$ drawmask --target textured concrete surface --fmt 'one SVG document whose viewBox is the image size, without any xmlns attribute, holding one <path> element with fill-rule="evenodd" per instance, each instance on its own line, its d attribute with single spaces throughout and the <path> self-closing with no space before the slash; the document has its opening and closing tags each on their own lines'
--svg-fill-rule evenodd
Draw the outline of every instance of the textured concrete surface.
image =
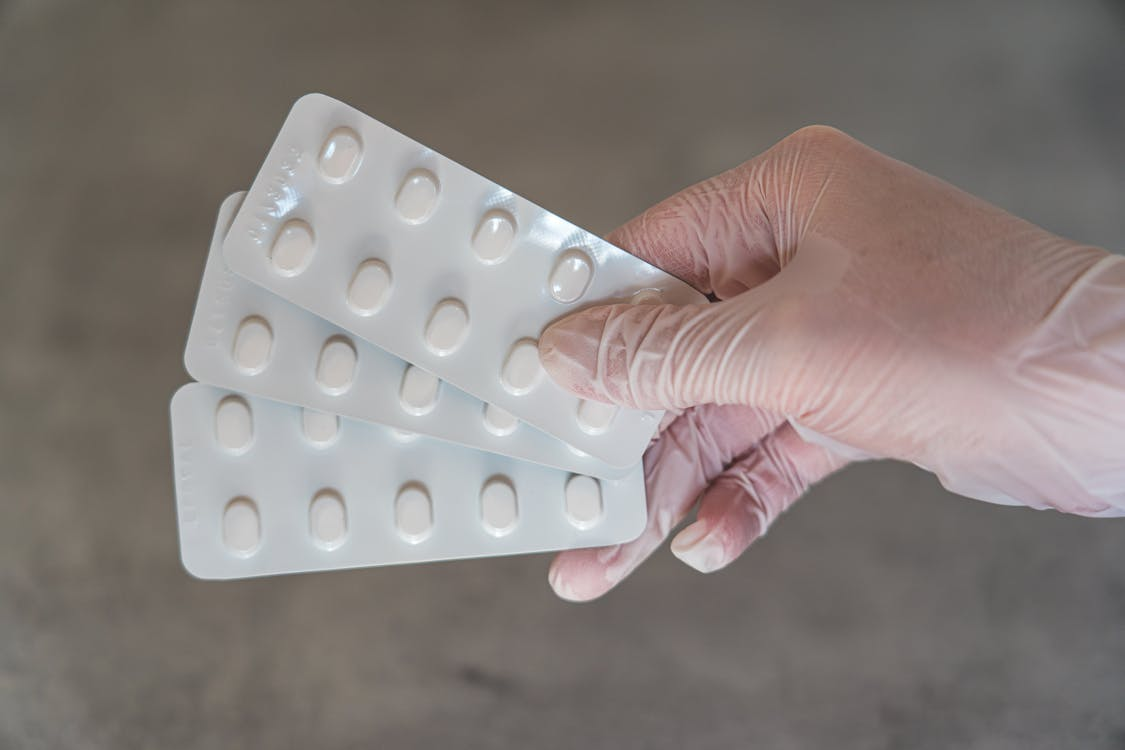
<svg viewBox="0 0 1125 750">
<path fill-rule="evenodd" d="M 1125 10 L 1120 2 L 894 3 L 565 4 L 131 3 L 8 0 L 0 10 L 0 748 L 400 747 L 1125 748 L 1125 525 L 989 506 L 950 496 L 921 471 L 887 462 L 852 468 L 817 487 L 735 566 L 711 577 L 696 576 L 663 551 L 614 594 L 587 607 L 556 602 L 545 585 L 545 556 L 225 583 L 192 581 L 178 566 L 165 405 L 185 376 L 179 358 L 215 212 L 226 193 L 247 185 L 292 100 L 309 89 L 333 93 L 595 231 L 604 231 L 677 188 L 740 161 L 804 123 L 828 122 L 1061 233 L 1122 250 L 1125 243 Z"/>
</svg>

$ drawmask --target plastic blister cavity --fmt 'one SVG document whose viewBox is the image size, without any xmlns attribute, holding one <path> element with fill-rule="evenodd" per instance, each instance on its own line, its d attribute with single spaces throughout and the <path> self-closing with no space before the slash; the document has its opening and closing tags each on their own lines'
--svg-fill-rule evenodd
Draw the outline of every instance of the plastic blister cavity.
<svg viewBox="0 0 1125 750">
<path fill-rule="evenodd" d="M 632 469 L 613 467 L 588 455 L 579 455 L 558 440 L 522 422 L 501 407 L 485 403 L 441 381 L 430 372 L 406 362 L 228 271 L 220 253 L 222 239 L 244 195 L 240 193 L 228 197 L 221 207 L 203 277 L 185 353 L 185 365 L 191 376 L 202 382 L 271 398 L 325 413 L 314 428 L 325 433 L 331 413 L 366 420 L 579 473 L 608 478 L 622 477 Z M 379 310 L 393 286 L 390 269 L 376 260 L 363 263 L 345 281 L 346 306 L 357 313 Z M 444 298 L 419 325 L 419 334 L 443 351 L 457 348 L 467 323 L 460 301 Z M 527 351 L 526 366 L 539 370 L 534 346 Z"/>
<path fill-rule="evenodd" d="M 615 480 L 598 479 L 422 437 L 404 442 L 390 428 L 318 413 L 201 384 L 189 384 L 177 391 L 171 407 L 178 522 L 183 563 L 190 573 L 203 579 L 233 578 L 378 565 L 535 552 L 622 543 L 636 537 L 644 527 L 646 515 L 643 473 L 639 466 L 627 477 Z"/>
<path fill-rule="evenodd" d="M 625 469 L 637 463 L 659 424 L 660 412 L 621 410 L 611 416 L 581 412 L 579 400 L 542 375 L 535 344 L 546 325 L 561 316 L 591 304 L 638 301 L 696 304 L 707 300 L 683 282 L 584 231 L 338 101 L 319 95 L 308 95 L 294 105 L 225 240 L 223 253 L 231 269 L 348 331 L 358 343 L 368 341 L 611 466 Z M 276 358 L 282 358 L 281 330 L 275 322 Z"/>
</svg>

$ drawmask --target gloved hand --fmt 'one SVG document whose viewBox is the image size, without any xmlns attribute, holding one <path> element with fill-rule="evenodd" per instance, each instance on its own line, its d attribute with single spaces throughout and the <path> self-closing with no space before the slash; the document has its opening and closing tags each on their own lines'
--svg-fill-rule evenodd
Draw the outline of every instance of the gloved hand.
<svg viewBox="0 0 1125 750">
<path fill-rule="evenodd" d="M 755 159 L 671 197 L 613 233 L 609 239 L 720 300 L 703 306 L 619 305 L 590 308 L 556 322 L 540 338 L 541 361 L 554 379 L 580 396 L 633 407 L 673 410 L 644 460 L 650 508 L 648 527 L 638 540 L 614 547 L 562 552 L 551 565 L 550 583 L 563 598 L 585 600 L 604 594 L 645 559 L 698 502 L 696 519 L 674 538 L 671 551 L 698 571 L 713 571 L 730 563 L 806 488 L 855 457 L 889 457 L 910 461 L 935 473 L 950 491 L 986 500 L 1093 515 L 1117 515 L 1125 508 L 1125 259 L 1057 237 L 829 128 L 813 127 L 795 133 Z"/>
</svg>

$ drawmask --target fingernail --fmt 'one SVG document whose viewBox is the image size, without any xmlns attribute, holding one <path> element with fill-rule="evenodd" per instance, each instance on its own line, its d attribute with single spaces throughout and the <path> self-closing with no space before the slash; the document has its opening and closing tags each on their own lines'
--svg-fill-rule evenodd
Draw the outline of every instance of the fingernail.
<svg viewBox="0 0 1125 750">
<path fill-rule="evenodd" d="M 576 594 L 556 568 L 552 567 L 549 571 L 548 578 L 549 584 L 556 595 L 563 599 L 570 601 L 577 601 Z"/>
<path fill-rule="evenodd" d="M 675 537 L 671 544 L 671 550 L 675 556 L 690 567 L 702 573 L 710 573 L 726 565 L 725 553 L 721 544 L 710 531 L 706 525 L 697 521 L 686 528 Z"/>
<path fill-rule="evenodd" d="M 539 342 L 540 361 L 553 379 L 563 385 L 587 382 L 596 370 L 596 360 L 608 310 L 603 308 L 590 310 L 566 317 L 547 328 L 541 335 Z"/>
<path fill-rule="evenodd" d="M 699 521 L 690 524 L 679 532 L 673 539 L 671 546 L 674 552 L 692 547 L 708 534 L 709 529 L 707 525 Z"/>
</svg>

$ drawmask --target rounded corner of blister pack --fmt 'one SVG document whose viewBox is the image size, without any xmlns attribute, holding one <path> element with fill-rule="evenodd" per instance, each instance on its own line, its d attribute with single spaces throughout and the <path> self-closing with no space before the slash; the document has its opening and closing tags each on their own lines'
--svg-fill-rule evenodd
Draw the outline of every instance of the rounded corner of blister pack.
<svg viewBox="0 0 1125 750">
<path fill-rule="evenodd" d="M 185 573 L 195 580 L 206 582 L 224 580 L 224 577 L 212 575 L 209 571 L 196 567 L 197 562 L 189 558 L 187 554 L 188 550 L 181 544 L 180 564 Z"/>
<path fill-rule="evenodd" d="M 193 349 L 190 345 L 186 345 L 181 357 L 181 362 L 188 376 L 198 381 L 197 375 L 193 372 L 193 361 L 194 363 Z M 189 331 L 189 343 L 191 339 L 191 335 Z"/>
<path fill-rule="evenodd" d="M 228 193 L 222 200 L 217 214 L 216 227 L 221 230 L 224 230 L 243 202 L 247 192 L 246 190 L 238 190 Z"/>
<path fill-rule="evenodd" d="M 343 102 L 329 95 L 319 91 L 309 91 L 298 97 L 294 102 L 290 110 L 291 113 L 307 107 L 318 107 L 326 104 L 339 105 Z"/>
<path fill-rule="evenodd" d="M 620 544 L 624 544 L 632 542 L 638 539 L 644 532 L 647 527 L 647 511 L 644 513 L 635 513 L 632 517 L 630 522 L 623 526 L 621 536 Z"/>
<path fill-rule="evenodd" d="M 186 383 L 181 385 L 174 391 L 170 400 L 169 408 L 171 412 L 177 411 L 182 403 L 186 401 L 190 398 L 190 391 L 198 384 L 194 383 Z"/>
</svg>

